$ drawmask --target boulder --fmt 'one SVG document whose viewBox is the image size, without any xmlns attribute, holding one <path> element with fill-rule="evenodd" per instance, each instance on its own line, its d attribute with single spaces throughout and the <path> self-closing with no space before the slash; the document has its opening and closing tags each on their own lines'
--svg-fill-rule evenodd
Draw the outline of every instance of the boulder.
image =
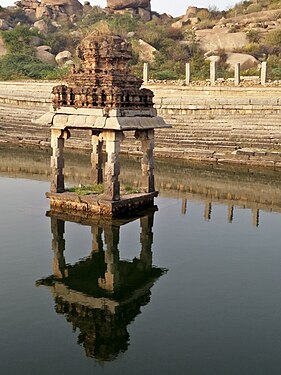
<svg viewBox="0 0 281 375">
<path fill-rule="evenodd" d="M 7 54 L 7 50 L 5 46 L 4 42 L 1 36 L 0 37 L 0 57 L 5 56 Z"/>
<path fill-rule="evenodd" d="M 55 60 L 59 66 L 63 66 L 67 61 L 71 60 L 72 56 L 70 52 L 68 51 L 63 51 L 59 53 L 55 56 Z"/>
<path fill-rule="evenodd" d="M 151 20 L 152 17 L 151 14 L 150 10 L 149 10 L 142 8 L 138 8 L 137 11 L 137 13 L 140 17 L 143 22 L 147 22 Z"/>
<path fill-rule="evenodd" d="M 245 70 L 253 68 L 255 68 L 259 65 L 259 61 L 254 57 L 248 54 L 238 53 L 227 53 L 227 57 L 226 62 L 229 65 L 230 69 L 228 70 L 234 71 L 236 63 L 240 63 L 240 66 L 241 70 Z"/>
<path fill-rule="evenodd" d="M 195 6 L 189 6 L 187 10 L 186 11 L 186 16 L 190 18 L 195 17 L 199 11 L 205 11 L 209 12 L 207 8 L 199 8 Z"/>
<path fill-rule="evenodd" d="M 112 9 L 117 10 L 129 8 L 142 8 L 150 10 L 151 9 L 150 4 L 150 0 L 107 0 L 107 7 Z"/>
<path fill-rule="evenodd" d="M 154 62 L 155 58 L 155 54 L 158 53 L 157 49 L 152 46 L 141 39 L 138 39 L 139 47 L 140 47 L 138 51 L 139 57 L 139 61 L 147 62 L 151 63 Z"/>
<path fill-rule="evenodd" d="M 48 46 L 44 45 L 42 46 L 38 46 L 35 53 L 36 57 L 44 63 L 54 64 L 55 66 L 55 56 L 50 52 L 51 50 L 52 49 Z"/>
<path fill-rule="evenodd" d="M 246 32 L 229 33 L 229 29 L 225 28 L 221 28 L 219 29 L 197 30 L 195 33 L 198 40 L 201 48 L 205 51 L 222 49 L 226 51 L 231 52 L 236 49 L 242 48 L 249 43 Z"/>
<path fill-rule="evenodd" d="M 40 20 L 39 20 L 34 23 L 34 27 L 38 29 L 41 34 L 46 35 L 48 34 L 48 26 L 46 22 L 42 19 Z"/>
<path fill-rule="evenodd" d="M 8 24 L 4 19 L 0 19 L 0 30 L 4 31 L 9 29 L 9 25 Z"/>
</svg>

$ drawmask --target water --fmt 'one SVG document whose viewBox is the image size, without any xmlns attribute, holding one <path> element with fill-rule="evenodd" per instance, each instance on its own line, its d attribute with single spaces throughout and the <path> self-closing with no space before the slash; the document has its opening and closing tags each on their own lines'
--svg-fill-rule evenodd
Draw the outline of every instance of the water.
<svg viewBox="0 0 281 375">
<path fill-rule="evenodd" d="M 0 205 L 1 209 L 0 222 L 0 373 L 4 375 L 21 374 L 130 374 L 224 374 L 276 374 L 281 372 L 280 348 L 281 344 L 281 274 L 280 270 L 281 258 L 281 203 L 280 172 L 191 165 L 181 162 L 158 161 L 156 168 L 160 196 L 156 201 L 159 210 L 143 218 L 119 225 L 108 225 L 101 221 L 91 227 L 46 216 L 49 206 L 44 194 L 48 189 L 48 155 L 45 151 L 0 147 Z M 76 155 L 69 153 L 68 158 L 68 184 L 87 181 L 87 155 Z M 138 185 L 136 160 L 124 161 L 123 181 Z M 55 270 L 57 278 L 52 277 Z"/>
</svg>

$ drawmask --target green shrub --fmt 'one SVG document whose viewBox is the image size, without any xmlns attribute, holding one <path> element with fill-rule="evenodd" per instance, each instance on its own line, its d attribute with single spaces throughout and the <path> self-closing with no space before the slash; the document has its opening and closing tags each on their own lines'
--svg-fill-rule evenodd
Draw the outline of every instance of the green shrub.
<svg viewBox="0 0 281 375">
<path fill-rule="evenodd" d="M 40 79 L 45 79 L 48 74 L 56 70 L 53 65 L 44 63 L 32 56 L 19 53 L 12 54 L 8 54 L 0 59 L 0 78 L 3 80 L 14 80 L 23 78 Z"/>
<path fill-rule="evenodd" d="M 30 29 L 30 27 L 25 25 L 17 25 L 14 29 L 6 31 L 1 32 L 1 35 L 5 43 L 5 45 L 10 53 L 20 53 L 33 54 L 33 46 L 31 45 L 31 41 L 34 36 L 39 36 L 38 30 L 34 29 Z"/>
</svg>

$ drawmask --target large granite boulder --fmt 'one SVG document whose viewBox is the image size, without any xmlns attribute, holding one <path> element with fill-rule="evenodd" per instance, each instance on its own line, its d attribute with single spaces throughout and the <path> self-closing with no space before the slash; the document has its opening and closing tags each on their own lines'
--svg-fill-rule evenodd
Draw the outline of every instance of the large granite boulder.
<svg viewBox="0 0 281 375">
<path fill-rule="evenodd" d="M 41 2 L 41 6 L 54 7 L 60 7 L 62 11 L 63 11 L 69 16 L 77 13 L 78 12 L 82 12 L 83 8 L 82 4 L 77 0 L 42 0 Z"/>
<path fill-rule="evenodd" d="M 56 61 L 59 66 L 64 66 L 68 61 L 72 60 L 72 56 L 70 52 L 68 51 L 63 51 L 59 53 L 58 53 L 55 58 Z"/>
<path fill-rule="evenodd" d="M 216 29 L 201 30 L 197 30 L 195 33 L 198 40 L 201 48 L 205 51 L 213 51 L 222 49 L 226 51 L 231 52 L 236 49 L 242 48 L 249 43 L 246 32 L 242 32 L 230 33 L 228 28 L 219 28 L 221 29 L 214 28 Z"/>
<path fill-rule="evenodd" d="M 34 27 L 38 29 L 41 34 L 46 35 L 48 34 L 48 26 L 45 20 L 41 19 L 42 20 L 39 20 L 34 23 Z"/>
<path fill-rule="evenodd" d="M 158 52 L 159 54 L 158 50 L 143 40 L 139 38 L 138 42 L 139 46 L 138 50 L 139 60 L 140 61 L 146 62 L 153 63 L 155 59 L 155 56 Z"/>
<path fill-rule="evenodd" d="M 119 10 L 129 8 L 139 8 L 150 9 L 150 0 L 107 0 L 107 7 L 115 10 Z"/>
<path fill-rule="evenodd" d="M 37 46 L 35 54 L 38 59 L 44 63 L 47 63 L 55 65 L 56 61 L 55 60 L 55 56 L 51 53 L 51 49 L 48 45 Z"/>
<path fill-rule="evenodd" d="M 229 66 L 229 70 L 234 71 L 236 63 L 240 63 L 240 66 L 241 70 L 248 70 L 246 69 L 256 68 L 260 63 L 256 58 L 251 55 L 247 54 L 239 53 L 227 53 L 227 57 L 226 62 Z"/>
</svg>

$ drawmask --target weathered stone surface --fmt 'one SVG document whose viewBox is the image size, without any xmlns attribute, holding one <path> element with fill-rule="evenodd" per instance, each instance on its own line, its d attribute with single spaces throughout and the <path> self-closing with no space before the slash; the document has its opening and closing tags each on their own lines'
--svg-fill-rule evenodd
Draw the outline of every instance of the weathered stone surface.
<svg viewBox="0 0 281 375">
<path fill-rule="evenodd" d="M 36 57 L 40 60 L 45 63 L 55 64 L 55 57 L 51 52 L 50 53 L 51 49 L 49 46 L 44 45 L 36 48 Z"/>
<path fill-rule="evenodd" d="M 246 32 L 229 33 L 229 30 L 226 28 L 220 28 L 222 29 L 202 30 L 196 30 L 196 37 L 198 38 L 200 46 L 204 51 L 208 51 L 213 50 L 213 51 L 221 49 L 231 52 L 236 49 L 243 47 L 249 43 Z"/>
<path fill-rule="evenodd" d="M 59 53 L 58 53 L 55 58 L 55 60 L 59 66 L 63 66 L 66 62 L 72 59 L 72 56 L 70 52 L 68 51 L 63 51 Z"/>
<path fill-rule="evenodd" d="M 9 25 L 8 24 L 4 19 L 0 19 L 0 30 L 4 31 L 9 29 Z"/>
<path fill-rule="evenodd" d="M 186 11 L 186 16 L 189 17 L 195 17 L 199 11 L 202 11 L 209 12 L 207 8 L 199 8 L 195 6 L 189 6 Z"/>
<path fill-rule="evenodd" d="M 157 53 L 159 53 L 157 49 L 152 46 L 141 39 L 139 39 L 139 47 L 140 47 L 138 51 L 139 53 L 139 60 L 145 62 L 153 63 L 155 59 Z"/>
<path fill-rule="evenodd" d="M 36 0 L 21 0 L 16 2 L 16 6 L 24 10 L 26 14 L 30 15 L 34 15 L 36 19 L 40 19 L 43 17 L 48 17 L 52 19 L 55 19 L 59 17 L 65 17 L 67 18 L 73 15 L 73 14 L 82 13 L 83 7 L 81 3 L 77 0 L 43 0 L 40 2 Z"/>
<path fill-rule="evenodd" d="M 48 33 L 48 26 L 46 22 L 44 22 L 46 21 L 42 19 L 40 20 L 39 20 L 34 23 L 34 27 L 38 29 L 41 34 L 43 34 L 47 35 Z"/>
<path fill-rule="evenodd" d="M 238 53 L 228 53 L 227 56 L 226 63 L 230 66 L 230 70 L 234 71 L 235 67 L 239 62 L 241 70 L 244 70 L 253 68 L 258 66 L 259 65 L 259 61 L 254 57 L 248 54 Z"/>
<path fill-rule="evenodd" d="M 126 109 L 148 109 L 153 107 L 152 99 L 154 94 L 148 89 L 140 89 L 142 80 L 131 74 L 128 62 L 132 57 L 132 45 L 119 36 L 95 32 L 83 40 L 77 50 L 81 63 L 78 69 L 74 66 L 70 75 L 67 79 L 67 85 L 56 86 L 53 89 L 54 98 L 53 103 L 55 109 L 65 106 L 79 108 L 83 107 L 88 108 L 103 108 L 107 112 L 113 109 L 121 108 Z"/>
<path fill-rule="evenodd" d="M 150 9 L 150 0 L 107 0 L 107 6 L 112 9 L 117 10 L 128 8 L 139 8 Z"/>
</svg>

